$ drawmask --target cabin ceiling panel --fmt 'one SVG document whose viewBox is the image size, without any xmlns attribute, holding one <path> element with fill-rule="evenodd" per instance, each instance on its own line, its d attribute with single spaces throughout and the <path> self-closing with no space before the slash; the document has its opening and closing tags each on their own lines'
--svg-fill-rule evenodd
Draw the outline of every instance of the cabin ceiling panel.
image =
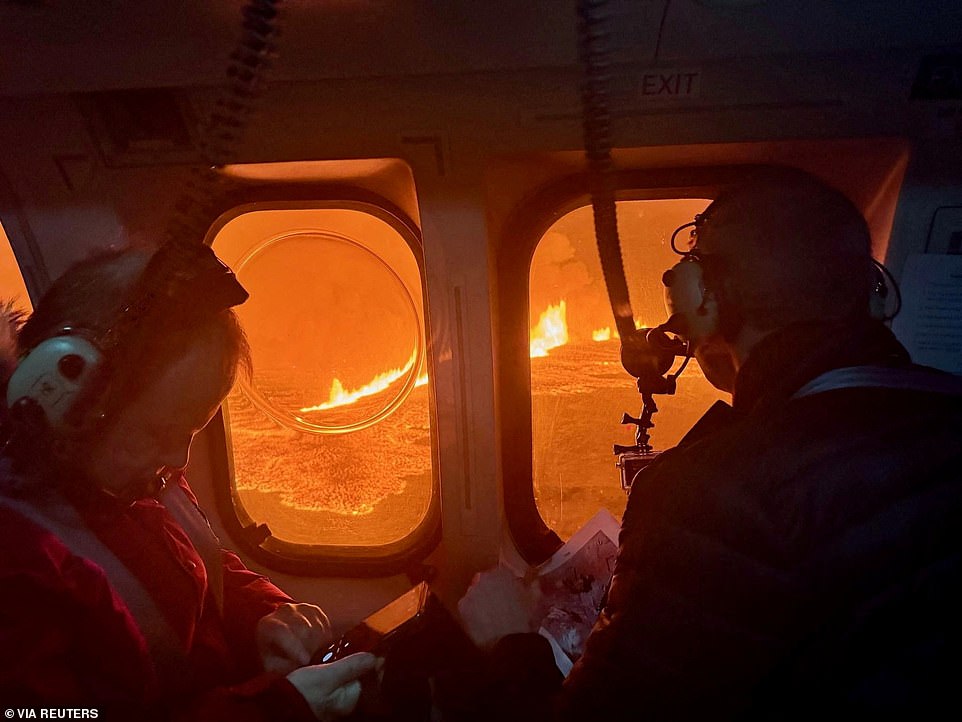
<svg viewBox="0 0 962 722">
<path fill-rule="evenodd" d="M 577 13 L 575 0 L 539 0 L 478 2 L 474 0 L 395 2 L 374 0 L 334 3 L 328 13 L 317 13 L 317 3 L 310 0 L 294 0 L 289 6 L 278 77 L 291 78 L 387 76 L 460 73 L 540 67 L 567 67 L 578 63 Z M 654 53 L 665 0 L 612 0 L 607 11 L 612 18 L 611 50 L 621 59 L 650 59 Z"/>
<path fill-rule="evenodd" d="M 286 0 L 282 1 L 280 52 L 271 79 L 294 80 L 456 74 L 574 66 L 577 62 L 577 29 L 575 0 L 528 0 L 524 1 L 428 0 Z M 197 86 L 223 83 L 228 56 L 238 37 L 241 0 L 146 0 L 142 2 L 41 0 L 37 2 L 6 2 L 0 5 L 0 39 L 7 62 L 0 66 L 0 95 L 32 94 L 165 86 Z M 612 15 L 610 43 L 614 62 L 656 64 L 675 61 L 782 54 L 801 56 L 891 48 L 933 48 L 957 46 L 962 28 L 962 6 L 955 0 L 851 0 L 764 0 L 746 3 L 721 0 L 610 0 L 605 11 Z"/>
<path fill-rule="evenodd" d="M 877 50 L 887 48 L 932 47 L 958 45 L 962 31 L 962 5 L 956 0 L 763 0 L 756 2 L 733 0 L 672 0 L 665 17 L 659 52 L 660 61 L 689 58 L 750 57 L 776 54 L 803 55 L 829 54 L 853 50 Z"/>
<path fill-rule="evenodd" d="M 6 3 L 0 7 L 0 42 L 6 62 L 0 65 L 0 93 L 5 95 L 74 92 L 116 88 L 188 85 L 198 82 L 219 82 L 224 76 L 230 50 L 237 39 L 242 0 L 218 0 L 214 2 L 197 2 L 190 0 L 149 0 L 134 2 L 111 0 L 44 0 L 31 4 Z"/>
</svg>

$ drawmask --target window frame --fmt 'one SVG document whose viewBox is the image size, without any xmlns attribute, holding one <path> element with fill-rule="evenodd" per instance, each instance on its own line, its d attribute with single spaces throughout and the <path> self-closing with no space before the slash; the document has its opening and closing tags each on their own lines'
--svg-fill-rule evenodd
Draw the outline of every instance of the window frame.
<svg viewBox="0 0 962 722">
<path fill-rule="evenodd" d="M 24 216 L 21 204 L 16 200 L 11 187 L 4 175 L 0 172 L 0 223 L 23 281 L 31 308 L 35 306 L 52 283 L 44 258 L 34 234 Z"/>
<path fill-rule="evenodd" d="M 510 535 L 518 552 L 527 563 L 536 565 L 545 562 L 564 542 L 547 524 L 539 512 L 534 495 L 533 470 L 531 371 L 529 352 L 530 315 L 529 290 L 531 263 L 539 242 L 554 223 L 568 213 L 591 203 L 588 174 L 580 173 L 543 187 L 510 214 L 500 238 L 497 260 L 500 343 L 497 354 L 499 378 L 496 392 L 500 409 L 501 445 L 500 452 L 505 515 Z M 725 187 L 736 183 L 747 174 L 768 166 L 750 165 L 619 171 L 615 173 L 616 201 L 694 198 L 715 198 Z"/>
<path fill-rule="evenodd" d="M 236 498 L 230 430 L 221 408 L 206 429 L 216 511 L 230 540 L 247 555 L 268 569 L 296 575 L 357 577 L 388 576 L 417 570 L 420 564 L 441 542 L 440 483 L 437 462 L 437 414 L 433 383 L 428 383 L 432 470 L 432 493 L 428 508 L 421 522 L 404 538 L 388 544 L 355 546 L 293 543 L 274 538 L 266 529 L 270 524 L 256 524 Z M 249 189 L 241 196 L 233 196 L 210 226 L 205 241 L 209 246 L 227 223 L 246 213 L 277 210 L 354 210 L 370 214 L 390 225 L 408 245 L 419 267 L 426 342 L 426 360 L 429 376 L 433 378 L 433 359 L 429 333 L 429 311 L 420 228 L 406 213 L 380 195 L 354 187 L 325 185 L 318 187 L 284 188 L 281 194 L 276 186 Z"/>
</svg>

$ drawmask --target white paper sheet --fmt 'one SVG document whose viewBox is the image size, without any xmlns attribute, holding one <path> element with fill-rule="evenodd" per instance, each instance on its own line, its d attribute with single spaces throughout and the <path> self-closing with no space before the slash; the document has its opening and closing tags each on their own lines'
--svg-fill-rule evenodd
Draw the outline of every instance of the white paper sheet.
<svg viewBox="0 0 962 722">
<path fill-rule="evenodd" d="M 568 660 L 567 664 L 558 663 L 559 668 L 566 676 L 572 663 L 580 657 L 584 649 L 584 644 L 598 616 L 611 579 L 618 548 L 619 522 L 606 510 L 601 510 L 573 535 L 570 540 L 537 570 L 540 593 L 538 612 L 540 623 L 539 633 L 548 638 L 558 660 L 558 651 L 562 651 Z"/>
<path fill-rule="evenodd" d="M 907 260 L 900 285 L 902 293 L 903 307 L 893 323 L 893 331 L 908 350 L 914 362 L 962 375 L 962 255 L 914 254 Z"/>
</svg>

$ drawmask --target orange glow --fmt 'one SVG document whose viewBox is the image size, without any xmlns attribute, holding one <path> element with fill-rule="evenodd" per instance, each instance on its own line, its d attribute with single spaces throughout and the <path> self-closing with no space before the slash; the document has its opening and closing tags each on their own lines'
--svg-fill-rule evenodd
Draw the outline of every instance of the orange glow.
<svg viewBox="0 0 962 722">
<path fill-rule="evenodd" d="M 530 358 L 547 357 L 550 349 L 565 345 L 569 341 L 566 317 L 566 301 L 562 300 L 556 305 L 551 305 L 542 313 L 536 326 L 530 333 Z"/>
<path fill-rule="evenodd" d="M 334 378 L 332 384 L 328 400 L 318 405 L 300 408 L 303 413 L 326 410 L 352 404 L 363 398 L 377 394 L 387 389 L 395 382 L 407 375 L 415 362 L 415 358 L 413 354 L 403 368 L 395 368 L 377 375 L 372 381 L 358 389 L 347 391 L 339 379 Z M 417 385 L 422 385 L 419 378 Z M 424 376 L 425 384 L 428 378 Z"/>
<path fill-rule="evenodd" d="M 274 538 L 295 544 L 373 548 L 407 539 L 429 512 L 436 489 L 431 438 L 432 420 L 425 358 L 421 272 L 411 246 L 392 224 L 366 211 L 344 208 L 298 208 L 245 212 L 228 222 L 213 241 L 217 254 L 235 266 L 257 250 L 238 275 L 252 296 L 239 310 L 253 352 L 256 383 L 250 383 L 278 413 L 298 423 L 286 425 L 267 415 L 241 387 L 229 398 L 229 418 L 234 466 L 235 508 L 256 523 L 269 523 Z M 396 160 L 362 165 L 353 161 L 238 168 L 233 177 L 281 182 L 322 178 L 348 180 L 375 172 L 395 177 L 404 163 Z M 357 426 L 390 406 L 403 387 L 418 385 L 385 421 L 345 433 L 304 433 L 298 428 Z M 416 328 L 423 334 L 420 348 L 416 343 Z M 290 237 L 262 247 L 288 233 Z"/>
<path fill-rule="evenodd" d="M 27 292 L 22 274 L 13 252 L 12 248 L 1 225 L 0 228 L 0 301 L 12 301 L 13 310 L 21 310 L 29 313 L 33 310 L 30 298 Z"/>
<path fill-rule="evenodd" d="M 603 506 L 618 518 L 624 513 L 626 498 L 612 463 L 612 443 L 631 444 L 634 430 L 619 423 L 625 411 L 636 413 L 642 405 L 636 385 L 620 364 L 619 336 L 599 259 L 590 205 L 567 214 L 545 232 L 530 260 L 527 327 L 531 330 L 531 355 L 549 355 L 530 364 L 531 414 L 531 474 L 536 505 L 547 525 L 566 540 Z M 704 199 L 618 201 L 619 225 L 625 240 L 622 250 L 636 327 L 652 328 L 665 320 L 663 271 L 678 261 L 667 242 L 673 230 L 708 206 Z M 659 450 L 673 446 L 721 394 L 711 387 L 694 363 L 678 383 L 678 394 L 665 399 L 652 433 L 652 442 Z M 567 331 L 563 347 L 547 354 L 546 332 L 563 317 Z M 503 419 L 507 434 L 524 431 L 514 427 L 510 405 Z M 564 299 L 564 315 L 558 300 Z"/>
</svg>

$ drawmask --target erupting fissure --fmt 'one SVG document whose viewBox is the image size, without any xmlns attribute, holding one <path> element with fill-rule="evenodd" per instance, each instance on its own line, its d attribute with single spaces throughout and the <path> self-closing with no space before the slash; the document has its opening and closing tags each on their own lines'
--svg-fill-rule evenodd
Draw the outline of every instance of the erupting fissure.
<svg viewBox="0 0 962 722">
<path fill-rule="evenodd" d="M 413 354 L 404 366 L 388 370 L 377 375 L 368 383 L 356 389 L 346 389 L 342 381 L 337 378 L 333 379 L 328 399 L 320 404 L 301 408 L 301 413 L 307 413 L 328 410 L 352 404 L 362 399 L 382 392 L 409 373 L 416 360 Z M 569 341 L 569 333 L 567 321 L 567 302 L 563 299 L 556 304 L 550 306 L 540 314 L 538 323 L 530 332 L 530 358 L 547 358 L 551 349 L 566 345 Z M 601 342 L 619 338 L 618 333 L 609 327 L 592 330 L 592 341 Z M 428 376 L 425 372 L 416 379 L 415 388 L 428 384 Z"/>
<path fill-rule="evenodd" d="M 530 333 L 530 358 L 546 357 L 550 349 L 565 345 L 568 341 L 568 331 L 566 317 L 566 301 L 562 300 L 556 305 L 550 305 L 541 315 L 537 325 Z"/>
<path fill-rule="evenodd" d="M 408 374 L 417 359 L 414 353 L 402 368 L 395 368 L 377 375 L 372 381 L 357 389 L 347 390 L 339 378 L 333 379 L 328 400 L 318 405 L 300 408 L 300 412 L 305 413 L 327 410 L 355 403 L 363 398 L 375 395 L 387 389 L 394 383 Z M 415 387 L 422 386 L 428 383 L 428 374 L 421 374 L 416 381 Z"/>
<path fill-rule="evenodd" d="M 537 358 L 547 357 L 551 349 L 566 345 L 569 341 L 569 331 L 567 321 L 567 302 L 563 298 L 557 305 L 550 305 L 540 316 L 538 322 L 530 331 L 530 358 Z M 619 338 L 617 331 L 609 327 L 592 330 L 591 337 L 594 342 L 603 342 Z M 641 324 L 635 323 L 640 328 Z"/>
</svg>

